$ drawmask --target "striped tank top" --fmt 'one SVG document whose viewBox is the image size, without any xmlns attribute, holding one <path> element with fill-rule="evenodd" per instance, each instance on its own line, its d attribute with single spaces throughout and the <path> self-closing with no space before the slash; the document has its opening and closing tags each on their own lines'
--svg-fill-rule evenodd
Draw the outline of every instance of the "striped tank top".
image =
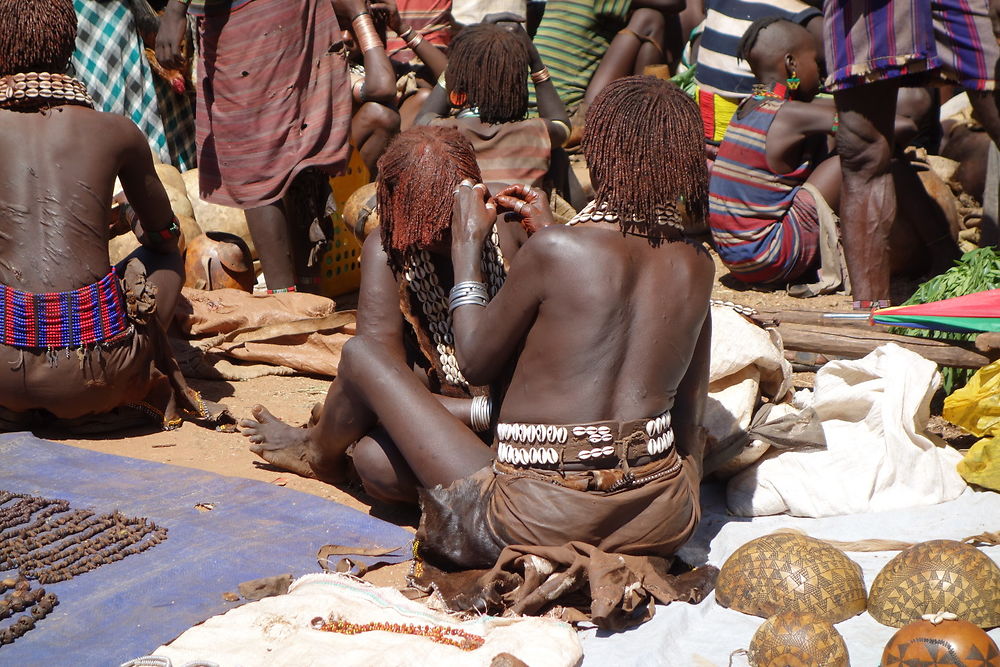
<svg viewBox="0 0 1000 667">
<path fill-rule="evenodd" d="M 794 200 L 800 188 L 812 171 L 811 162 L 805 161 L 791 173 L 777 174 L 768 167 L 765 148 L 767 133 L 784 100 L 766 98 L 741 119 L 738 113 L 733 116 L 713 167 L 710 181 L 709 222 L 714 244 L 722 260 L 733 273 L 746 282 L 777 282 L 788 277 L 796 262 L 803 254 L 803 230 L 795 220 Z"/>
</svg>

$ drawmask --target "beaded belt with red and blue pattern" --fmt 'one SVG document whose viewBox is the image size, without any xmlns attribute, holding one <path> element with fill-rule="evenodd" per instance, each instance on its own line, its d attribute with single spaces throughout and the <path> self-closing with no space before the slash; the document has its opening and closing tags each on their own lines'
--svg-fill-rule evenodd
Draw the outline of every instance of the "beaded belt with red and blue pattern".
<svg viewBox="0 0 1000 667">
<path fill-rule="evenodd" d="M 0 284 L 0 330 L 3 344 L 19 348 L 74 348 L 110 340 L 127 333 L 131 327 L 126 315 L 124 299 L 116 274 L 114 270 L 96 283 L 72 291 L 47 293 L 28 293 Z"/>
</svg>

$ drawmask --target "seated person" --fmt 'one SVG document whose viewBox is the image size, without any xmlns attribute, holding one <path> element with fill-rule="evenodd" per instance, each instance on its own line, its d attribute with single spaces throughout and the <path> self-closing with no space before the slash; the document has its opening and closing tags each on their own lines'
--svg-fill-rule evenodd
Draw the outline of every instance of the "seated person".
<svg viewBox="0 0 1000 667">
<path fill-rule="evenodd" d="M 463 179 L 482 180 L 470 143 L 452 128 L 416 127 L 395 137 L 380 161 L 376 195 L 381 227 L 365 238 L 362 254 L 362 275 L 358 309 L 357 338 L 376 342 L 387 354 L 407 368 L 416 368 L 421 379 L 421 392 L 435 397 L 470 426 L 474 395 L 479 405 L 489 393 L 489 388 L 470 385 L 456 363 L 447 295 L 453 284 L 450 248 L 453 191 Z M 389 437 L 379 425 L 382 418 L 357 396 L 345 363 L 332 384 L 322 410 L 315 410 L 313 422 L 307 430 L 287 426 L 258 405 L 253 411 L 255 419 L 240 422 L 252 444 L 251 450 L 273 464 L 305 476 L 316 476 L 329 481 L 340 480 L 347 469 L 345 454 L 353 444 L 354 465 L 362 470 L 373 467 L 363 462 L 380 452 L 375 442 L 389 442 Z M 491 271 L 491 289 L 499 289 L 510 260 L 527 237 L 520 224 L 500 222 L 483 256 Z M 369 493 L 385 500 L 416 502 L 415 487 L 384 486 L 376 476 L 364 477 Z M 487 431 L 490 425 L 478 423 L 478 430 Z"/>
<path fill-rule="evenodd" d="M 513 258 L 505 285 L 493 295 L 491 274 L 482 270 L 482 256 L 490 247 L 496 211 L 484 186 L 469 179 L 457 189 L 450 240 L 454 279 L 450 307 L 457 365 L 470 384 L 503 386 L 495 411 L 488 401 L 472 413 L 475 430 L 491 434 L 492 448 L 423 386 L 405 364 L 402 348 L 391 349 L 369 336 L 358 336 L 345 345 L 338 378 L 345 395 L 329 410 L 364 409 L 377 416 L 386 436 L 358 442 L 353 461 L 367 488 L 385 499 L 413 498 L 423 488 L 419 554 L 430 564 L 451 569 L 492 567 L 506 546 L 527 550 L 578 543 L 609 553 L 668 558 L 689 538 L 701 517 L 698 497 L 705 437 L 699 425 L 707 393 L 710 339 L 709 301 L 714 267 L 706 249 L 685 239 L 685 230 L 704 216 L 707 190 L 699 116 L 694 103 L 675 86 L 651 77 L 628 77 L 610 84 L 592 106 L 583 146 L 596 181 L 597 202 L 570 225 L 552 225 L 542 196 L 530 204 L 503 198 L 498 205 L 524 218 L 527 228 L 539 229 Z M 663 300 L 667 285 L 686 299 Z"/>
<path fill-rule="evenodd" d="M 731 118 L 740 102 L 752 95 L 756 79 L 747 61 L 738 55 L 737 48 L 743 34 L 753 21 L 765 18 L 783 18 L 805 27 L 816 39 L 819 56 L 822 54 L 823 13 L 814 6 L 800 0 L 774 0 L 764 3 L 753 0 L 706 0 L 707 13 L 697 52 L 695 78 L 697 86 L 697 99 L 702 116 L 706 142 L 716 147 L 722 140 Z"/>
<path fill-rule="evenodd" d="M 568 117 L 549 78 L 547 70 L 527 34 L 518 23 L 508 23 L 503 26 L 487 23 L 466 27 L 453 40 L 445 75 L 447 90 L 438 86 L 425 103 L 417 122 L 457 128 L 472 144 L 485 182 L 508 185 L 516 183 L 540 186 L 548 173 L 553 147 L 561 147 L 569 134 Z M 529 71 L 538 97 L 540 118 L 525 119 L 528 109 L 528 77 Z M 458 111 L 455 116 L 448 115 L 452 106 Z"/>
<path fill-rule="evenodd" d="M 353 105 L 351 127 L 351 142 L 359 152 L 373 179 L 377 176 L 377 163 L 392 138 L 401 131 L 409 128 L 438 78 L 447 66 L 447 58 L 439 49 L 404 22 L 394 0 L 366 3 L 381 44 L 386 44 L 387 29 L 405 37 L 405 43 L 426 63 L 426 67 L 419 68 L 384 57 L 384 52 L 379 49 L 370 50 L 367 61 L 359 38 L 348 30 L 343 31 L 344 46 L 347 50 Z"/>
<path fill-rule="evenodd" d="M 71 0 L 21 0 L 0 11 L 0 76 L 6 83 L 0 91 L 0 149 L 7 158 L 0 163 L 0 199 L 3 203 L 4 243 L 0 252 L 0 286 L 6 306 L 0 314 L 0 429 L 17 430 L 52 424 L 54 418 L 115 427 L 115 417 L 129 418 L 119 407 L 129 406 L 169 427 L 178 424 L 180 407 L 203 415 L 199 399 L 184 384 L 164 335 L 183 282 L 183 264 L 175 242 L 180 233 L 166 194 L 154 170 L 147 140 L 129 118 L 96 111 L 84 85 L 66 74 L 75 45 L 77 18 Z M 142 246 L 116 268 L 109 265 L 109 213 L 116 176 L 137 218 L 133 228 Z"/>
<path fill-rule="evenodd" d="M 454 30 L 454 14 L 451 0 L 398 0 L 399 13 L 403 24 L 412 28 L 415 34 L 441 52 L 446 50 Z M 408 41 L 398 36 L 406 33 L 404 31 L 387 41 L 387 53 L 394 62 L 417 65 L 428 61 L 409 45 Z"/>
<path fill-rule="evenodd" d="M 828 211 L 833 225 L 840 205 L 841 175 L 839 157 L 828 157 L 828 139 L 838 128 L 838 117 L 832 100 L 813 100 L 819 88 L 816 42 L 810 32 L 794 22 L 770 17 L 753 23 L 740 42 L 740 56 L 749 62 L 759 82 L 757 92 L 740 105 L 723 140 L 711 175 L 709 223 L 714 244 L 721 258 L 736 278 L 747 283 L 785 283 L 799 279 L 819 264 L 820 212 Z M 925 270 L 945 270 L 959 254 L 946 220 L 907 162 L 895 160 L 893 172 L 901 206 L 892 241 L 894 273 L 919 274 Z M 897 117 L 897 139 L 913 137 L 916 128 L 912 120 Z"/>
<path fill-rule="evenodd" d="M 623 76 L 643 73 L 645 66 L 667 62 L 664 46 L 668 23 L 676 20 L 676 13 L 684 9 L 685 0 L 548 0 L 533 40 L 550 69 L 554 87 L 573 119 L 575 145 L 583 125 L 586 107 L 609 82 Z"/>
</svg>

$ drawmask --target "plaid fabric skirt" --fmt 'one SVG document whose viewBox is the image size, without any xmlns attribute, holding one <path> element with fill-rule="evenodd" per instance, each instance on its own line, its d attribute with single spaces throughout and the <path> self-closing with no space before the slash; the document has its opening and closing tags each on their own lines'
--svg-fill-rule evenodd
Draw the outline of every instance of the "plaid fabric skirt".
<svg viewBox="0 0 1000 667">
<path fill-rule="evenodd" d="M 880 80 L 907 77 L 902 83 L 922 85 L 927 74 L 958 83 L 968 90 L 992 90 L 995 86 L 995 69 L 1000 52 L 988 15 L 988 0 L 824 0 L 824 34 L 828 76 L 825 87 L 833 92 Z"/>
<path fill-rule="evenodd" d="M 76 48 L 72 58 L 73 74 L 82 81 L 95 101 L 97 109 L 131 118 L 147 138 L 151 148 L 162 162 L 175 165 L 182 170 L 194 166 L 194 119 L 190 101 L 164 85 L 160 95 L 154 82 L 155 76 L 147 60 L 128 3 L 121 0 L 73 0 L 78 22 Z"/>
</svg>

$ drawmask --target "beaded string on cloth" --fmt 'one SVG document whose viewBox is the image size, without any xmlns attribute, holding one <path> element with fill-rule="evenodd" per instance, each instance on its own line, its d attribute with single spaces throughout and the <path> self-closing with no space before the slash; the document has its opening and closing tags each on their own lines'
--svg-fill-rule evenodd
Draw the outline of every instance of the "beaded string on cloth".
<svg viewBox="0 0 1000 667">
<path fill-rule="evenodd" d="M 325 621 L 320 617 L 312 619 L 311 625 L 315 630 L 351 635 L 360 634 L 365 632 L 378 631 L 423 636 L 436 643 L 453 646 L 465 651 L 471 651 L 479 648 L 485 643 L 485 639 L 480 636 L 466 632 L 460 629 L 436 625 L 423 625 L 376 622 L 361 624 L 333 618 Z"/>
<path fill-rule="evenodd" d="M 609 209 L 607 203 L 603 203 L 598 207 L 596 203 L 592 201 L 572 219 L 567 224 L 568 226 L 587 222 L 618 222 L 620 218 L 618 213 Z M 684 233 L 685 227 L 680 221 L 683 215 L 677 204 L 665 204 L 656 207 L 656 224 L 660 226 L 669 226 Z M 633 216 L 632 221 L 641 223 L 645 221 L 637 216 Z M 629 235 L 645 237 L 646 235 L 628 231 Z"/>
<path fill-rule="evenodd" d="M 403 265 L 403 278 L 407 287 L 416 297 L 420 303 L 427 329 L 438 354 L 444 380 L 453 385 L 468 389 L 469 385 L 458 366 L 454 346 L 454 340 L 448 296 L 441 285 L 428 251 L 422 250 L 409 251 Z M 495 225 L 483 248 L 482 270 L 491 300 L 502 286 L 506 276 L 503 255 L 500 248 L 498 232 Z"/>
<path fill-rule="evenodd" d="M 67 104 L 79 105 L 94 108 L 94 102 L 83 84 L 73 77 L 63 74 L 44 72 L 25 72 L 6 76 L 0 79 L 0 108 L 4 109 L 30 111 Z"/>
</svg>

